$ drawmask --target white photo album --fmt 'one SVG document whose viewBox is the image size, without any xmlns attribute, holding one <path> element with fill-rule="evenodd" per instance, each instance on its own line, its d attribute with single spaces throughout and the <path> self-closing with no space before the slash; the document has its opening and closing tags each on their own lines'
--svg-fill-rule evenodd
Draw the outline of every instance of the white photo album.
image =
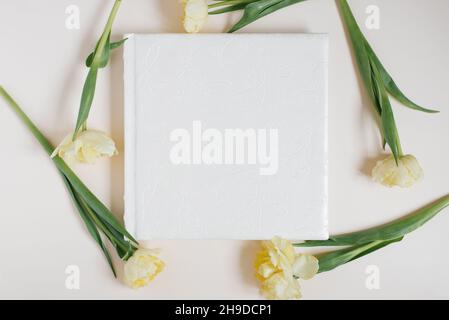
<svg viewBox="0 0 449 320">
<path fill-rule="evenodd" d="M 127 229 L 139 240 L 162 239 L 269 239 L 276 235 L 292 239 L 327 239 L 327 65 L 328 43 L 327 35 L 317 34 L 136 34 L 128 36 L 124 51 L 125 123 L 125 221 Z"/>
</svg>

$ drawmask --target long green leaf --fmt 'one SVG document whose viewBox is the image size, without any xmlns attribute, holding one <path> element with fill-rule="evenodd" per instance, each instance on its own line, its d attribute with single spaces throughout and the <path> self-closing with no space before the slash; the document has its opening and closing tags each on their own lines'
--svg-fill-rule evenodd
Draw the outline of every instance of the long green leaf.
<svg viewBox="0 0 449 320">
<path fill-rule="evenodd" d="M 116 230 L 136 244 L 139 244 L 118 221 L 115 217 L 109 210 L 84 184 L 63 160 L 58 156 L 54 156 L 53 162 L 69 181 L 74 190 L 82 196 L 82 197 L 88 204 L 100 217 L 106 221 Z M 26 125 L 30 130 L 49 155 L 53 152 L 54 148 L 50 143 L 9 94 L 0 85 L 0 95 L 2 95 L 13 110 Z"/>
<path fill-rule="evenodd" d="M 122 253 L 124 252 L 126 256 L 130 256 L 136 249 L 127 241 L 125 239 L 122 234 L 116 231 L 109 223 L 103 222 L 101 218 L 89 207 L 82 197 L 78 197 L 78 201 L 86 213 L 89 217 L 101 231 L 105 234 L 116 249 L 120 249 L 118 252 L 122 259 Z"/>
<path fill-rule="evenodd" d="M 119 223 L 115 217 L 103 203 L 91 192 L 77 176 L 64 161 L 64 160 L 57 156 L 56 155 L 53 159 L 56 165 L 67 178 L 70 182 L 73 187 L 81 196 L 96 213 L 103 219 L 109 223 L 112 227 L 130 240 L 137 244 L 139 244 L 128 231 Z"/>
<path fill-rule="evenodd" d="M 215 9 L 215 10 L 209 11 L 209 15 L 225 13 L 244 9 L 249 3 L 256 2 L 260 0 L 225 0 L 223 1 L 215 1 L 215 3 L 211 4 L 208 5 L 209 9 Z M 221 9 L 216 9 L 214 8 L 219 8 Z"/>
<path fill-rule="evenodd" d="M 91 108 L 95 91 L 98 69 L 106 66 L 108 62 L 110 53 L 110 37 L 112 26 L 121 3 L 121 0 L 115 0 L 114 4 L 109 16 L 103 32 L 95 48 L 93 57 L 90 62 L 90 68 L 86 79 L 83 88 L 77 120 L 73 135 L 73 139 L 75 139 L 78 132 L 85 124 Z"/>
<path fill-rule="evenodd" d="M 86 121 L 88 117 L 93 100 L 95 94 L 96 84 L 98 69 L 95 67 L 90 67 L 86 80 L 84 84 L 81 98 L 80 107 L 78 114 L 77 121 L 73 137 L 74 139 L 82 126 Z"/>
<path fill-rule="evenodd" d="M 367 92 L 378 112 L 380 114 L 381 111 L 379 107 L 376 102 L 377 102 L 372 81 L 371 67 L 370 58 L 366 49 L 365 44 L 365 39 L 349 7 L 346 1 L 343 0 L 339 2 L 343 20 L 344 20 L 348 33 L 350 39 L 353 47 L 353 51 L 359 68 L 360 74 L 362 78 L 366 88 Z"/>
<path fill-rule="evenodd" d="M 108 46 L 110 51 L 120 47 L 127 39 L 128 38 L 125 38 L 116 42 L 110 42 Z M 85 63 L 87 67 L 91 67 L 95 52 L 90 53 L 89 56 L 88 56 Z M 106 66 L 109 59 L 109 55 L 106 61 L 106 64 L 104 64 L 104 68 Z"/>
<path fill-rule="evenodd" d="M 106 44 L 104 48 L 100 53 L 99 50 L 99 45 L 100 40 L 98 41 L 94 50 L 92 53 L 90 53 L 86 59 L 85 63 L 87 67 L 91 67 L 94 59 L 97 54 L 98 56 L 97 62 L 95 65 L 96 68 L 105 68 L 109 60 L 111 47 L 110 38 L 110 32 L 107 37 Z"/>
<path fill-rule="evenodd" d="M 370 60 L 371 76 L 371 80 L 372 88 L 374 99 L 375 99 L 373 104 L 379 116 L 380 122 L 379 127 L 380 125 L 380 131 L 382 138 L 383 142 L 382 146 L 385 150 L 386 142 L 384 130 L 382 126 L 381 115 L 382 117 L 382 106 L 381 108 L 383 96 L 382 95 L 382 91 L 386 90 L 382 90 L 381 86 L 382 84 L 377 81 L 377 80 L 374 73 L 372 71 L 371 62 Z"/>
<path fill-rule="evenodd" d="M 375 241 L 365 244 L 348 248 L 333 251 L 318 255 L 317 257 L 319 261 L 319 269 L 318 273 L 326 272 L 334 269 L 342 265 L 359 258 L 364 256 L 370 253 L 380 249 L 388 245 L 402 240 L 402 237 L 398 238 L 384 241 Z"/>
<path fill-rule="evenodd" d="M 397 100 L 401 103 L 410 108 L 416 110 L 428 113 L 437 113 L 440 111 L 424 108 L 418 105 L 406 97 L 403 93 L 398 87 L 388 72 L 382 64 L 368 42 L 367 42 L 365 38 L 365 45 L 369 55 L 371 59 L 376 65 L 381 75 L 382 80 L 389 93 Z"/>
<path fill-rule="evenodd" d="M 369 243 L 375 241 L 384 241 L 399 238 L 417 229 L 430 220 L 449 205 L 449 195 L 447 195 L 407 216 L 395 220 L 386 224 L 360 231 L 331 237 L 327 240 L 312 240 L 294 244 L 295 246 L 300 247 L 335 246 L 359 245 Z"/>
<path fill-rule="evenodd" d="M 97 44 L 94 52 L 94 56 L 92 62 L 92 66 L 99 68 L 99 67 L 107 62 L 109 58 L 110 41 L 110 37 L 112 28 L 112 25 L 114 21 L 120 6 L 122 0 L 115 0 L 114 4 L 109 15 L 108 19 L 103 32 Z"/>
<path fill-rule="evenodd" d="M 211 11 L 209 11 L 209 15 L 214 15 L 226 13 L 240 10 L 244 9 L 247 5 L 247 3 L 240 3 L 242 4 L 238 4 L 232 5 Z"/>
<path fill-rule="evenodd" d="M 117 275 L 109 252 L 103 242 L 97 228 L 92 220 L 84 209 L 80 202 L 78 197 L 66 177 L 61 174 L 64 182 L 71 197 L 78 211 L 80 216 L 84 222 L 86 226 L 87 230 L 88 230 L 92 237 L 97 243 L 105 256 L 108 263 L 113 273 L 114 277 L 117 277 Z"/>
<path fill-rule="evenodd" d="M 406 106 L 413 109 L 425 112 L 432 113 L 438 111 L 423 108 L 408 99 L 399 89 L 378 58 L 358 26 L 354 17 L 346 0 L 339 0 L 342 16 L 348 30 L 354 50 L 358 65 L 368 93 L 380 117 L 381 123 L 381 131 L 383 139 L 383 148 L 387 143 L 391 149 L 397 164 L 402 153 L 399 137 L 393 113 L 388 95 L 389 93 Z"/>
<path fill-rule="evenodd" d="M 381 131 L 384 142 L 383 146 L 385 149 L 385 143 L 389 144 L 397 164 L 402 152 L 396 125 L 387 92 L 383 83 L 381 74 L 376 64 L 372 59 L 369 53 L 369 46 L 355 19 L 346 0 L 340 0 L 339 2 L 343 20 L 345 22 L 359 69 L 367 92 L 376 110 L 380 117 L 381 125 Z"/>
<path fill-rule="evenodd" d="M 0 88 L 0 94 L 11 108 L 18 116 L 32 133 L 44 149 L 49 156 L 53 152 L 54 148 L 51 144 L 40 131 L 23 111 L 18 104 L 1 85 Z"/>
<path fill-rule="evenodd" d="M 255 2 L 250 3 L 245 7 L 243 17 L 227 32 L 232 33 L 255 21 L 267 15 L 285 7 L 298 3 L 306 1 L 307 0 L 260 0 Z"/>
<path fill-rule="evenodd" d="M 116 230 L 106 221 L 99 216 L 98 217 L 103 225 L 107 228 L 115 239 L 120 239 L 124 242 L 125 246 L 122 246 L 116 245 L 111 241 L 114 245 L 119 256 L 122 260 L 127 261 L 129 257 L 131 257 L 135 251 L 138 247 L 134 244 L 124 238 L 122 234 Z"/>
<path fill-rule="evenodd" d="M 372 63 L 371 65 L 372 69 L 374 85 L 378 94 L 378 101 L 380 105 L 381 113 L 381 122 L 382 126 L 383 134 L 385 141 L 390 147 L 395 158 L 396 164 L 398 164 L 400 156 L 402 156 L 402 151 L 399 137 L 393 113 L 387 92 L 386 91 L 380 78 L 380 75 L 376 65 Z"/>
</svg>

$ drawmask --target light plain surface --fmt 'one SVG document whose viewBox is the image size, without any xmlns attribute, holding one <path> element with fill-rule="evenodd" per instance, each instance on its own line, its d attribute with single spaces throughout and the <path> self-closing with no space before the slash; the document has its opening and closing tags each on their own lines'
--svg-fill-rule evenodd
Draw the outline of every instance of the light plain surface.
<svg viewBox="0 0 449 320">
<path fill-rule="evenodd" d="M 366 96 L 360 86 L 335 2 L 331 0 L 314 0 L 287 8 L 254 23 L 241 32 L 322 32 L 330 34 L 329 125 L 330 172 L 329 191 L 330 232 L 334 234 L 379 224 L 405 214 L 449 192 L 447 179 L 449 175 L 449 149 L 447 145 L 449 113 L 448 62 L 449 2 L 445 0 L 369 0 L 349 1 L 371 44 L 404 92 L 419 103 L 442 110 L 441 114 L 427 115 L 393 104 L 404 150 L 419 158 L 425 172 L 425 180 L 411 189 L 388 189 L 371 182 L 367 174 L 381 154 L 379 137 Z M 253 276 L 252 261 L 259 244 L 253 241 L 160 241 L 148 245 L 160 247 L 168 268 L 149 286 L 137 291 L 130 290 L 112 277 L 101 253 L 85 231 L 52 164 L 29 133 L 6 106 L 0 102 L 0 142 L 2 146 L 0 165 L 0 251 L 2 258 L 0 266 L 0 298 L 122 298 L 126 299 L 205 298 L 259 298 L 257 285 Z M 81 90 L 86 71 L 82 64 L 101 31 L 113 1 L 72 0 L 49 1 L 13 0 L 0 2 L 0 35 L 2 42 L 0 65 L 0 80 L 53 143 L 57 143 L 74 125 Z M 449 241 L 449 214 L 447 210 L 418 231 L 406 237 L 403 241 L 302 284 L 304 299 L 449 298 L 449 258 L 447 252 Z M 181 14 L 177 1 L 159 0 L 124 0 L 112 36 L 117 39 L 124 33 L 181 32 L 179 18 Z M 122 53 L 116 50 L 113 54 L 111 65 L 100 73 L 95 101 L 90 120 L 91 127 L 110 132 L 123 152 Z M 80 167 L 77 171 L 93 191 L 121 218 L 123 207 L 123 153 L 110 161 L 103 161 L 96 166 Z M 381 30 L 366 30 L 363 23 L 366 6 L 375 4 L 380 8 Z M 66 7 L 72 4 L 79 6 L 81 13 L 81 29 L 73 31 L 65 29 Z M 79 265 L 81 273 L 81 290 L 66 290 L 65 284 L 67 265 Z M 240 16 L 236 14 L 211 18 L 205 32 L 221 32 Z M 380 290 L 368 290 L 366 284 L 368 266 L 379 267 Z"/>
</svg>

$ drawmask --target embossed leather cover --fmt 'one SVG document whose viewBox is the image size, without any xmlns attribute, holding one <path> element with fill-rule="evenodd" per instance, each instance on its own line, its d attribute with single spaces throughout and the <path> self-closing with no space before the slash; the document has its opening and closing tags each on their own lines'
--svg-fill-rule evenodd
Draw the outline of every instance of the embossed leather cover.
<svg viewBox="0 0 449 320">
<path fill-rule="evenodd" d="M 276 235 L 292 239 L 327 239 L 327 57 L 328 45 L 327 34 L 154 34 L 138 35 L 129 35 L 124 50 L 125 123 L 125 225 L 139 240 L 158 239 L 269 239 Z M 241 161 L 226 161 L 225 135 L 228 129 L 242 130 L 259 143 L 275 142 L 263 137 L 264 131 L 277 133 L 277 151 L 272 143 L 272 164 L 271 172 L 263 174 L 263 168 L 268 166 L 260 161 L 255 147 L 246 141 L 246 158 Z M 191 133 L 189 157 L 198 158 L 190 163 L 174 163 L 170 155 L 176 143 L 173 139 L 174 130 Z M 208 140 L 198 141 L 198 124 L 201 128 L 200 134 L 208 130 L 223 138 L 217 145 L 222 147 L 222 153 L 212 163 L 201 157 Z"/>
</svg>

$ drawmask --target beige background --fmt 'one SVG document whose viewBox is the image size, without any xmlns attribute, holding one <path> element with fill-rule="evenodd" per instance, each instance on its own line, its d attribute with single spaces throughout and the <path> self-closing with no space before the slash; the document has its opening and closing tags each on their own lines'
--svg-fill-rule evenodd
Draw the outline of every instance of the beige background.
<svg viewBox="0 0 449 320">
<path fill-rule="evenodd" d="M 426 106 L 441 109 L 441 114 L 429 115 L 413 111 L 393 103 L 404 150 L 415 155 L 425 169 L 425 180 L 410 190 L 384 188 L 371 182 L 367 174 L 381 153 L 378 132 L 365 96 L 361 91 L 335 2 L 331 0 L 314 0 L 287 8 L 256 22 L 241 32 L 330 32 L 329 106 L 330 114 L 330 229 L 333 234 L 375 225 L 403 215 L 449 192 L 449 150 L 447 146 L 449 111 L 449 59 L 449 2 L 445 0 L 357 0 L 349 1 L 369 40 L 402 89 L 413 99 Z M 252 262 L 258 242 L 228 241 L 161 241 L 149 245 L 161 247 L 168 268 L 149 286 L 137 291 L 130 290 L 112 277 L 102 255 L 83 227 L 52 164 L 29 133 L 2 101 L 0 107 L 0 256 L 0 298 L 140 298 L 144 299 L 189 298 L 260 298 L 253 275 Z M 72 0 L 5 0 L 0 2 L 0 80 L 53 143 L 58 142 L 74 125 L 81 90 L 86 71 L 82 61 L 93 46 L 105 23 L 112 1 Z M 302 284 L 304 298 L 359 298 L 363 299 L 394 298 L 449 298 L 449 257 L 447 253 L 449 242 L 449 213 L 447 209 L 423 228 L 396 244 Z M 124 0 L 113 31 L 114 40 L 128 32 L 180 32 L 180 7 L 175 0 Z M 123 151 L 122 63 L 120 51 L 115 51 L 109 67 L 101 72 L 89 126 L 110 132 Z M 123 209 L 123 153 L 109 162 L 105 160 L 96 165 L 78 168 L 78 172 L 96 194 L 120 217 Z M 381 11 L 381 30 L 368 30 L 364 27 L 365 9 L 370 4 L 378 5 Z M 238 14 L 211 17 L 206 32 L 222 32 L 238 18 Z M 81 290 L 66 290 L 65 284 L 67 265 L 79 265 L 81 274 Z M 67 30 L 65 8 L 71 4 L 79 6 L 81 13 L 81 30 Z M 378 266 L 380 274 L 380 290 L 368 290 L 365 284 L 367 277 L 366 270 L 369 265 Z"/>
</svg>

